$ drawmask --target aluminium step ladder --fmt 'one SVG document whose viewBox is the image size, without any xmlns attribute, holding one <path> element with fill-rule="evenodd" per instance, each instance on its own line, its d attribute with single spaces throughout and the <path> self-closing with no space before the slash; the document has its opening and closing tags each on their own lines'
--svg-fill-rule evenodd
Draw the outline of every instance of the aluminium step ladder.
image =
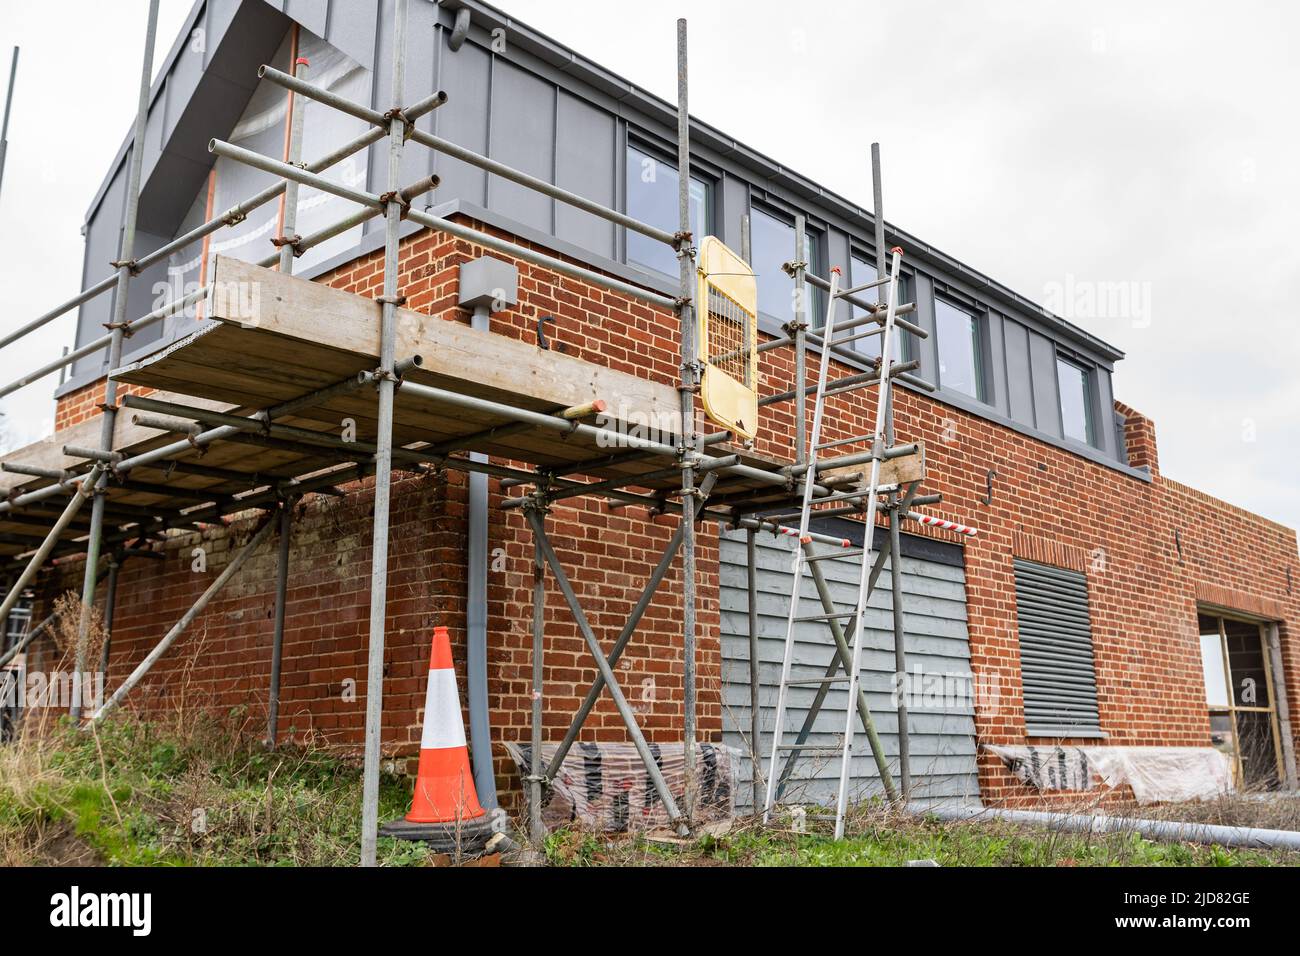
<svg viewBox="0 0 1300 956">
<path fill-rule="evenodd" d="M 881 486 L 881 465 L 886 456 L 885 440 L 887 407 L 895 362 L 892 357 L 897 303 L 898 273 L 902 250 L 892 248 L 889 274 L 872 283 L 843 291 L 839 289 L 840 269 L 832 270 L 813 413 L 798 530 L 800 544 L 794 549 L 792 584 L 787 623 L 787 629 L 767 775 L 763 822 L 768 823 L 792 766 L 799 757 L 817 754 L 839 757 L 840 767 L 835 816 L 835 839 L 843 838 L 852 752 L 856 728 L 865 612 L 871 589 L 874 558 L 873 535 Z M 821 444 L 830 355 L 838 299 L 880 285 L 888 285 L 886 313 L 882 333 L 874 431 L 869 435 Z M 869 441 L 872 449 L 867 489 L 848 495 L 836 495 L 834 500 L 865 499 L 864 547 L 854 552 L 811 553 L 809 527 L 813 505 L 827 501 L 813 497 L 819 471 L 837 466 L 836 459 L 820 462 L 819 451 L 856 441 Z M 840 746 L 832 748 L 807 744 L 801 732 L 799 742 L 791 744 L 782 741 L 790 688 L 796 686 L 817 686 L 824 692 L 831 684 L 846 684 L 845 732 Z M 806 563 L 833 555 L 840 558 L 852 554 L 862 561 L 855 611 L 800 615 L 800 593 Z M 796 625 L 810 622 L 841 623 L 844 635 L 852 634 L 851 666 L 847 672 L 811 678 L 791 678 Z"/>
</svg>

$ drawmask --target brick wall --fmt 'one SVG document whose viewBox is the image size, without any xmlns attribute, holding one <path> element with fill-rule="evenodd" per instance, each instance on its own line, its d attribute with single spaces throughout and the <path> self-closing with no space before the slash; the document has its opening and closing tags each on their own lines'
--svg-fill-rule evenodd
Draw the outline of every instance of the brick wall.
<svg viewBox="0 0 1300 956">
<path fill-rule="evenodd" d="M 964 545 L 972 665 L 1000 689 L 976 714 L 981 742 L 1024 743 L 1012 560 L 1018 556 L 1083 571 L 1088 577 L 1102 725 L 1113 744 L 1208 744 L 1196 616 L 1198 599 L 1279 619 L 1294 719 L 1300 712 L 1300 598 L 1288 592 L 1287 569 L 1296 564 L 1296 533 L 1159 476 L 1153 425 L 1122 404 L 1130 461 L 1151 468 L 1152 482 L 1134 478 L 917 394 L 903 391 L 896 402 L 899 439 L 927 441 L 928 490 L 946 499 L 933 513 L 966 520 L 982 529 L 975 539 L 907 528 Z M 362 482 L 341 499 L 315 497 L 300 506 L 293 542 L 280 726 L 353 750 L 360 745 L 364 703 L 372 489 Z M 436 623 L 450 626 L 463 690 L 466 478 L 451 473 L 403 478 L 394 484 L 384 734 L 385 752 L 409 757 L 418 745 L 429 631 Z M 185 693 L 210 705 L 246 708 L 251 723 L 264 721 L 274 580 L 273 539 L 152 674 L 136 704 Z M 520 262 L 520 305 L 492 317 L 492 331 L 531 341 L 537 315 L 557 317 L 547 336 L 566 353 L 659 381 L 677 380 L 676 318 L 666 312 Z M 601 502 L 573 499 L 555 505 L 547 526 L 599 638 L 609 647 L 674 526 L 675 518 L 647 519 L 642 509 L 611 510 Z M 493 479 L 490 510 L 489 655 L 491 717 L 497 742 L 528 737 L 532 546 L 520 512 L 499 510 L 500 490 Z M 171 541 L 166 562 L 130 561 L 122 574 L 110 688 L 136 662 L 222 567 L 232 545 L 250 532 L 247 523 L 204 539 L 212 553 L 204 576 L 188 571 L 194 535 Z M 652 740 L 671 741 L 681 730 L 680 574 L 673 569 L 619 666 L 619 677 Z M 403 242 L 400 286 L 410 308 L 467 323 L 456 303 L 457 265 L 485 252 L 471 243 L 424 231 Z M 547 602 L 546 734 L 558 740 L 596 671 L 552 581 Z M 700 729 L 716 740 L 721 730 L 717 539 L 711 528 L 700 539 Z M 828 440 L 869 432 L 875 408 L 867 393 L 856 391 L 829 399 Z M 378 252 L 342 268 L 321 280 L 368 297 L 379 295 L 382 278 Z M 758 452 L 788 458 L 793 432 L 792 407 L 765 408 Z M 995 761 L 981 755 L 979 782 L 987 800 L 1013 802 L 1035 798 Z M 762 356 L 762 392 L 785 391 L 793 380 L 792 355 L 779 349 Z M 584 731 L 587 739 L 624 740 L 621 721 L 603 698 Z M 61 400 L 59 422 L 72 423 L 93 404 L 82 391 Z M 514 793 L 519 782 L 496 746 L 499 786 Z M 987 470 L 997 472 L 991 504 L 984 503 Z"/>
<path fill-rule="evenodd" d="M 56 405 L 56 413 L 54 427 L 57 431 L 75 426 L 99 415 L 105 398 L 105 379 L 98 379 L 60 397 Z M 122 383 L 118 389 L 118 401 L 127 394 L 144 394 L 153 390 L 146 387 Z"/>
</svg>

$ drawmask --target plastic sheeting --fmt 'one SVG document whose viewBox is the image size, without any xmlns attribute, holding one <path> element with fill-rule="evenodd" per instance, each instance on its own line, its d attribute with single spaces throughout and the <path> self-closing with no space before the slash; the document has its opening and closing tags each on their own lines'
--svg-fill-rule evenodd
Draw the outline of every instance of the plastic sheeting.
<svg viewBox="0 0 1300 956">
<path fill-rule="evenodd" d="M 1095 769 L 1088 755 L 1089 748 L 1056 746 L 1051 747 L 985 745 L 986 749 L 999 757 L 1022 783 L 1040 790 L 1049 791 L 1065 790 L 1076 791 L 1092 790 L 1096 785 Z"/>
<path fill-rule="evenodd" d="M 543 822 L 548 829 L 574 824 L 591 829 L 618 832 L 660 829 L 670 825 L 666 811 L 633 744 L 576 742 L 566 756 L 551 786 L 544 789 Z M 695 819 L 701 825 L 733 819 L 741 752 L 731 747 L 702 742 L 696 746 L 699 789 Z M 675 800 L 681 805 L 685 775 L 684 744 L 651 744 L 650 748 Z M 531 770 L 531 746 L 508 743 L 504 745 L 525 778 Z M 542 747 L 544 766 L 554 755 L 558 745 L 548 744 Z"/>
<path fill-rule="evenodd" d="M 986 749 L 1000 758 L 1021 781 L 1040 790 L 1091 790 L 1099 783 L 1110 787 L 1129 786 L 1140 804 L 1210 799 L 1234 790 L 1231 760 L 1213 747 L 1147 747 L 1103 746 L 1093 747 L 1066 746 L 1044 747 L 1000 745 L 985 745 Z"/>
</svg>

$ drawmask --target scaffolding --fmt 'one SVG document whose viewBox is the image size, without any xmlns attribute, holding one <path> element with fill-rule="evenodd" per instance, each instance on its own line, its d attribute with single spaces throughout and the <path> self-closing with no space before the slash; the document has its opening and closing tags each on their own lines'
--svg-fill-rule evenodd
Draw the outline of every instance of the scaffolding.
<svg viewBox="0 0 1300 956">
<path fill-rule="evenodd" d="M 360 859 L 364 866 L 376 863 L 391 479 L 394 471 L 452 470 L 499 478 L 505 510 L 521 509 L 533 539 L 531 769 L 526 778 L 531 833 L 541 833 L 542 790 L 555 775 L 601 695 L 608 692 L 677 833 L 688 835 L 697 797 L 697 535 L 704 520 L 749 533 L 751 739 L 756 795 L 761 787 L 758 654 L 753 602 L 756 534 L 772 533 L 845 550 L 847 540 L 786 527 L 787 510 L 808 497 L 819 517 L 864 515 L 863 466 L 899 467 L 879 487 L 890 533 L 871 570 L 874 585 L 906 519 L 968 533 L 973 529 L 911 511 L 940 497 L 917 494 L 924 471 L 924 446 L 894 443 L 892 401 L 886 411 L 886 441 L 867 441 L 868 449 L 808 464 L 806 354 L 810 347 L 862 360 L 844 346 L 886 328 L 885 306 L 859 298 L 865 286 L 840 292 L 803 262 L 804 218 L 797 217 L 794 257 L 786 267 L 798 290 L 810 285 L 856 307 L 862 314 L 835 327 L 842 337 L 820 337 L 809 329 L 802 295 L 782 336 L 759 345 L 756 351 L 793 350 L 795 387 L 760 400 L 760 407 L 793 403 L 795 452 L 785 460 L 764 458 L 727 431 L 706 431 L 696 410 L 704 363 L 697 352 L 695 240 L 690 227 L 689 175 L 679 175 L 678 229 L 670 233 L 415 127 L 416 120 L 448 102 L 445 91 L 402 105 L 408 0 L 396 0 L 390 108 L 381 113 L 310 83 L 301 72 L 262 67 L 258 76 L 285 89 L 290 105 L 284 157 L 277 160 L 214 138 L 210 152 L 273 174 L 276 183 L 144 256 L 134 255 L 143 151 L 131 148 L 120 251 L 113 274 L 1 339 L 3 348 L 107 291 L 115 294 L 107 333 L 1 388 L 0 397 L 106 348 L 109 368 L 97 443 L 43 443 L 30 461 L 4 461 L 3 469 L 27 479 L 0 503 L 0 571 L 15 575 L 0 610 L 2 621 L 47 562 L 84 553 L 82 611 L 76 650 L 77 676 L 85 674 L 90 617 L 98 584 L 106 581 L 105 626 L 110 635 L 118 571 L 126 559 L 158 556 L 148 545 L 156 536 L 261 512 L 260 524 L 232 561 L 88 720 L 99 721 L 117 707 L 257 549 L 278 534 L 267 736 L 276 741 L 293 505 L 305 496 L 373 477 L 374 492 Z M 671 312 L 678 318 L 681 378 L 671 386 L 680 416 L 678 433 L 661 442 L 592 422 L 605 405 L 601 397 L 559 406 L 501 388 L 462 387 L 429 374 L 438 357 L 410 351 L 399 282 L 399 238 L 404 220 Z M 413 199 L 438 187 L 436 175 L 403 185 L 398 178 L 408 143 L 460 160 L 669 246 L 679 261 L 680 293 L 673 297 L 413 208 Z M 634 506 L 680 519 L 612 647 L 603 648 L 548 536 L 546 518 L 556 501 L 593 495 L 615 508 Z M 666 784 L 614 671 L 671 566 L 680 557 L 682 573 L 683 732 L 687 783 L 680 806 Z M 167 388 L 207 361 L 217 368 L 230 355 L 225 342 L 252 356 L 273 333 L 221 304 L 223 282 L 262 282 L 281 300 L 324 294 L 360 324 L 378 322 L 374 346 L 347 351 L 305 336 L 296 341 L 294 375 L 241 367 L 239 388 L 268 397 L 261 405 L 219 402 L 231 386 Z M 253 265 L 217 258 L 204 287 L 134 320 L 125 313 L 133 276 L 284 196 L 274 254 Z M 598 673 L 548 765 L 541 763 L 545 647 L 542 611 L 548 571 L 571 613 Z M 377 303 L 292 276 L 295 256 L 358 225 L 383 217 L 382 293 Z M 367 132 L 310 163 L 301 158 L 303 110 L 292 110 L 293 97 L 308 98 L 368 123 Z M 214 322 L 144 360 L 122 368 L 125 338 L 198 302 Z M 321 174 L 350 155 L 385 141 L 387 148 L 385 192 L 376 194 L 332 181 Z M 295 234 L 296 192 L 303 185 L 343 198 L 359 208 L 349 216 L 306 237 Z M 677 21 L 677 159 L 679 171 L 691 170 L 686 20 Z M 159 6 L 151 0 L 133 142 L 144 141 Z M 910 786 L 905 709 L 900 705 L 900 795 L 876 740 L 873 750 L 888 794 L 906 797 Z M 873 149 L 877 274 L 886 274 L 878 151 Z M 877 368 L 837 379 L 825 394 L 840 394 L 880 380 Z M 341 412 L 355 416 L 366 437 L 347 441 L 328 430 Z M 47 617 L 10 646 L 0 665 L 22 652 L 53 620 Z M 894 648 L 900 672 L 905 669 L 901 601 L 894 601 Z M 913 363 L 894 363 L 891 376 L 926 391 Z M 894 325 L 920 338 L 927 332 L 904 318 L 914 306 L 898 306 Z M 119 381 L 152 386 L 154 394 L 119 396 Z M 807 563 L 829 615 L 833 607 L 815 562 Z M 435 321 L 425 344 L 463 326 Z M 858 712 L 874 742 L 870 713 L 860 699 Z M 846 646 L 843 628 L 835 628 L 840 656 Z"/>
</svg>

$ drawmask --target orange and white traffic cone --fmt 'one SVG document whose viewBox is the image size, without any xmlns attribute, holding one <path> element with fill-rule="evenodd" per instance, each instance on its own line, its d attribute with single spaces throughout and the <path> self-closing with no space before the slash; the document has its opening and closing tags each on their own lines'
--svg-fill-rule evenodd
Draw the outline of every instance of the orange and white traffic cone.
<svg viewBox="0 0 1300 956">
<path fill-rule="evenodd" d="M 425 706 L 421 748 L 411 812 L 404 818 L 409 824 L 453 824 L 485 816 L 485 811 L 479 803 L 471 770 L 461 712 L 461 704 L 452 660 L 448 628 L 438 625 L 434 630 Z"/>
</svg>

